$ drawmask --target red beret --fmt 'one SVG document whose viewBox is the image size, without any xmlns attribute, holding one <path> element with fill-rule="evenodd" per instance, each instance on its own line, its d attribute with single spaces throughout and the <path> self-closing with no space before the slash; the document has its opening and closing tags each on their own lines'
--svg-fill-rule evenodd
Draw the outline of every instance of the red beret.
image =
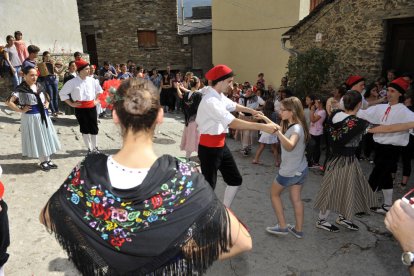
<svg viewBox="0 0 414 276">
<path fill-rule="evenodd" d="M 4 186 L 2 182 L 0 180 L 0 199 L 3 197 L 4 193 Z"/>
<path fill-rule="evenodd" d="M 347 87 L 350 89 L 355 85 L 360 82 L 365 80 L 364 78 L 358 75 L 354 75 L 356 76 L 352 76 L 348 77 L 348 78 L 346 82 Z"/>
<path fill-rule="evenodd" d="M 402 77 L 401 77 L 394 80 L 390 83 L 389 87 L 396 89 L 399 93 L 404 94 L 405 94 L 409 87 L 409 82 L 405 79 Z"/>
<path fill-rule="evenodd" d="M 86 67 L 89 66 L 89 63 L 86 61 L 82 59 L 78 59 L 80 60 L 76 60 L 75 63 L 77 67 L 77 71 L 79 72 L 80 71 Z"/>
<path fill-rule="evenodd" d="M 205 76 L 207 80 L 209 80 L 217 82 L 224 80 L 230 77 L 234 76 L 232 69 L 225 65 L 217 65 L 208 71 Z"/>
</svg>

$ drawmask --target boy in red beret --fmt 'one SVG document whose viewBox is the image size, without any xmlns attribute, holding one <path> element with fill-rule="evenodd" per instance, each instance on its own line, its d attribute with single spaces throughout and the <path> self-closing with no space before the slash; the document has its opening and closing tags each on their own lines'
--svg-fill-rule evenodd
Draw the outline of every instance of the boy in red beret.
<svg viewBox="0 0 414 276">
<path fill-rule="evenodd" d="M 408 145 L 410 132 L 406 131 L 391 133 L 374 133 L 373 138 L 376 144 L 375 151 L 374 167 L 370 175 L 368 180 L 373 191 L 382 191 L 384 199 L 382 206 L 371 208 L 371 211 L 382 214 L 386 214 L 392 205 L 393 191 L 393 184 L 392 171 L 397 164 L 399 156 L 400 147 Z M 357 116 L 368 121 L 372 124 L 377 125 L 390 125 L 400 123 L 406 123 L 414 121 L 414 113 L 409 110 L 403 103 L 405 94 L 410 84 L 403 78 L 399 78 L 392 81 L 388 87 L 387 94 L 388 104 L 379 104 L 358 112 Z"/>
<path fill-rule="evenodd" d="M 274 133 L 278 130 L 275 124 L 264 124 L 239 120 L 230 113 L 235 111 L 239 112 L 255 114 L 263 113 L 238 104 L 232 101 L 225 94 L 232 87 L 234 76 L 232 69 L 225 65 L 217 65 L 207 72 L 205 76 L 207 80 L 211 81 L 211 86 L 204 88 L 205 93 L 200 103 L 197 114 L 196 121 L 200 134 L 200 138 L 198 150 L 202 173 L 213 189 L 215 188 L 217 179 L 217 171 L 220 170 L 224 180 L 227 184 L 223 202 L 225 206 L 229 208 L 242 182 L 242 177 L 239 171 L 232 155 L 225 142 L 226 135 L 229 131 L 229 127 L 233 129 L 254 130 L 261 130 L 268 133 Z"/>
</svg>

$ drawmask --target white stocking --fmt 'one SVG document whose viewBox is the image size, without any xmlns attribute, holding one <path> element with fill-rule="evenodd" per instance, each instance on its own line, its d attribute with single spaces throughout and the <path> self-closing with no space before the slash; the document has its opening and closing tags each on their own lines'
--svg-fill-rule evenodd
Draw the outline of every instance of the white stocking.
<svg viewBox="0 0 414 276">
<path fill-rule="evenodd" d="M 91 139 L 91 143 L 92 149 L 93 150 L 97 148 L 97 135 L 90 135 Z"/>
<path fill-rule="evenodd" d="M 86 146 L 89 150 L 93 149 L 91 147 L 91 135 L 87 134 L 82 134 L 83 139 Z"/>
<path fill-rule="evenodd" d="M 223 204 L 228 208 L 230 208 L 231 205 L 233 200 L 234 199 L 239 188 L 239 186 L 227 186 L 225 191 L 224 196 Z"/>
</svg>

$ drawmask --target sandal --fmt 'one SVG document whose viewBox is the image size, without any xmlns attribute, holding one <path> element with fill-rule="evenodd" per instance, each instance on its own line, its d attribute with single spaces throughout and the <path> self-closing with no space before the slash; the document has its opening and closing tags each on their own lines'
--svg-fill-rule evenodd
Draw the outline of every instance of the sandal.
<svg viewBox="0 0 414 276">
<path fill-rule="evenodd" d="M 47 161 L 40 163 L 40 165 L 39 165 L 42 170 L 45 171 L 49 171 L 50 169 L 50 168 Z"/>
<path fill-rule="evenodd" d="M 259 161 L 254 160 L 253 159 L 252 164 L 256 164 L 260 165 L 262 163 Z"/>
</svg>

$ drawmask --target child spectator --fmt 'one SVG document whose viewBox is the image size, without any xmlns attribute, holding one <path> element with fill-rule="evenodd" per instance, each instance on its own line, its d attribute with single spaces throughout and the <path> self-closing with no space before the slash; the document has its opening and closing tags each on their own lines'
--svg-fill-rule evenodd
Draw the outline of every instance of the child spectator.
<svg viewBox="0 0 414 276">
<path fill-rule="evenodd" d="M 262 131 L 259 133 L 261 134 L 259 140 L 259 146 L 256 152 L 256 154 L 252 162 L 254 164 L 260 164 L 260 157 L 266 145 L 271 145 L 271 148 L 274 155 L 275 164 L 276 168 L 280 166 L 280 157 L 278 151 L 278 140 L 276 135 L 266 133 Z M 274 104 L 273 99 L 268 99 L 265 103 L 263 111 L 264 115 L 269 118 L 275 123 L 276 123 L 277 117 L 276 113 L 274 111 Z"/>
</svg>

